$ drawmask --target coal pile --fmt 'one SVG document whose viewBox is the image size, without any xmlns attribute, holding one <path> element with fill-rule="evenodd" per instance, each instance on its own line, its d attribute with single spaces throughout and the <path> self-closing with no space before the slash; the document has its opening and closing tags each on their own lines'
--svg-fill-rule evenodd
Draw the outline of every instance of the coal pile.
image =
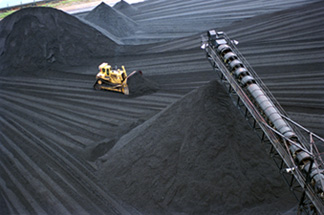
<svg viewBox="0 0 324 215">
<path fill-rule="evenodd" d="M 83 23 L 76 18 L 57 9 L 41 7 L 23 9 L 7 17 L 0 22 L 0 70 L 10 68 L 16 73 L 19 71 L 29 71 L 47 67 L 55 63 L 62 65 L 77 65 L 84 62 L 93 57 L 114 56 L 115 52 L 116 44 L 93 28 Z"/>
<path fill-rule="evenodd" d="M 313 4 L 306 5 L 309 1 L 302 0 L 248 1 L 238 1 L 230 5 L 227 0 L 197 0 L 193 1 L 147 0 L 136 4 L 137 13 L 131 16 L 139 25 L 139 29 L 125 29 L 121 20 L 125 19 L 127 24 L 134 22 L 128 18 L 132 12 L 125 12 L 129 7 L 123 0 L 113 8 L 103 6 L 103 11 L 108 11 L 108 17 L 120 10 L 114 18 L 117 24 L 99 17 L 97 21 L 103 23 L 106 30 L 84 19 L 86 13 L 82 13 L 81 21 L 61 11 L 48 8 L 32 8 L 18 11 L 0 22 L 0 153 L 0 214 L 160 214 L 297 214 L 296 208 L 298 204 L 279 174 L 275 164 L 269 157 L 260 141 L 224 91 L 217 82 L 208 83 L 219 75 L 210 66 L 203 51 L 199 48 L 201 40 L 200 34 L 210 29 L 222 30 L 240 42 L 239 49 L 282 105 L 305 127 L 323 133 L 323 52 L 323 1 L 312 0 Z M 93 90 L 94 80 L 99 63 L 106 61 L 118 65 L 124 64 L 145 71 L 143 76 L 136 75 L 129 79 L 130 95 Z M 136 32 L 124 37 L 123 33 L 129 30 Z"/>
<path fill-rule="evenodd" d="M 110 190 L 127 203 L 132 205 L 145 214 L 265 214 L 288 210 L 294 204 L 294 200 L 273 163 L 266 153 L 259 140 L 234 106 L 225 91 L 217 82 L 213 81 L 206 86 L 192 92 L 160 113 L 122 137 L 108 153 L 99 159 L 101 163 L 100 177 Z"/>
<path fill-rule="evenodd" d="M 114 9 L 126 15 L 126 16 L 130 16 L 130 17 L 135 14 L 139 12 L 137 8 L 132 5 L 128 4 L 126 1 L 122 0 L 120 1 L 113 6 Z"/>
<path fill-rule="evenodd" d="M 84 19 L 94 24 L 99 26 L 115 36 L 122 37 L 128 36 L 135 32 L 136 28 L 137 25 L 135 21 L 121 13 L 116 10 L 103 2 L 102 3 L 92 10 L 88 15 L 84 17 Z"/>
<path fill-rule="evenodd" d="M 149 78 L 144 77 L 141 71 L 138 71 L 129 77 L 127 81 L 131 97 L 132 96 L 139 96 L 152 93 L 158 91 L 159 87 L 157 83 L 153 82 L 154 81 L 147 79 Z"/>
</svg>

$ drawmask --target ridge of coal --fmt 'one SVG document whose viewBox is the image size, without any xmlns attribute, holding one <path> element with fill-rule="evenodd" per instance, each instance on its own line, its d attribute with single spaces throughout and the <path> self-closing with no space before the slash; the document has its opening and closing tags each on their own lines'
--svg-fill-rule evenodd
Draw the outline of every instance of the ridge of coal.
<svg viewBox="0 0 324 215">
<path fill-rule="evenodd" d="M 149 120 L 134 129 L 120 139 L 111 150 L 97 161 L 100 168 L 99 176 L 109 189 L 127 203 L 132 205 L 145 214 L 262 214 L 271 211 L 287 211 L 296 203 L 273 162 L 266 154 L 264 146 L 260 144 L 260 141 L 233 104 L 222 86 L 214 81 L 208 85 L 193 91 Z"/>
<path fill-rule="evenodd" d="M 122 0 L 120 1 L 113 6 L 113 8 L 122 13 L 126 15 L 127 16 L 131 16 L 137 13 L 138 13 L 138 9 L 135 7 L 127 3 L 126 1 Z"/>
<path fill-rule="evenodd" d="M 34 7 L 19 10 L 15 13 L 10 15 L 0 22 L 0 67 L 2 74 L 11 72 L 15 74 L 23 72 L 25 75 L 29 71 L 45 68 L 53 64 L 64 65 L 77 65 L 93 57 L 114 56 L 117 45 L 98 31 L 82 22 L 78 19 L 57 9 L 42 7 Z"/>
<path fill-rule="evenodd" d="M 96 25 L 97 25 L 106 30 L 110 33 L 116 36 L 123 37 L 128 36 L 133 33 L 135 32 L 137 24 L 133 20 L 122 13 L 116 10 L 103 2 L 102 3 L 92 10 L 88 15 L 84 17 L 84 19 Z"/>
</svg>

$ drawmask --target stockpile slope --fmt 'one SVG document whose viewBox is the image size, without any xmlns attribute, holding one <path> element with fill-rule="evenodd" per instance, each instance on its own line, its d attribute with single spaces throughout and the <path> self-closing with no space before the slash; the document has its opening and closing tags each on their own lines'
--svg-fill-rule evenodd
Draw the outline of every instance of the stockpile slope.
<svg viewBox="0 0 324 215">
<path fill-rule="evenodd" d="M 253 17 L 235 22 L 228 26 L 222 27 L 216 25 L 210 28 L 226 32 L 231 38 L 239 41 L 238 48 L 280 103 L 293 119 L 305 126 L 316 133 L 324 136 L 324 69 L 324 64 L 323 60 L 324 56 L 324 14 L 324 1 L 316 2 L 280 11 Z M 195 50 L 197 59 L 203 61 L 205 56 L 201 55 L 202 50 L 197 49 L 201 39 L 199 34 L 193 36 L 153 45 L 147 50 L 151 52 L 163 52 L 172 54 L 176 50 L 186 52 L 190 50 Z M 209 64 L 204 64 L 201 68 L 206 69 Z"/>
<path fill-rule="evenodd" d="M 211 0 L 207 1 L 202 0 L 176 1 L 155 0 L 153 1 L 147 1 L 138 3 L 130 6 L 137 8 L 137 12 L 130 16 L 139 24 L 138 31 L 130 37 L 123 38 L 123 43 L 128 44 L 144 44 L 165 41 L 177 38 L 186 37 L 202 31 L 205 31 L 210 28 L 227 26 L 233 22 L 256 16 L 262 14 L 269 13 L 296 6 L 305 4 L 306 0 L 288 0 L 284 2 L 278 0 L 267 2 L 257 3 L 253 1 L 242 1 L 230 2 L 223 0 Z M 130 9 L 129 5 L 123 1 L 117 3 L 115 9 L 121 8 L 120 11 L 127 15 L 126 9 Z M 128 13 L 132 14 L 132 10 Z"/>
<path fill-rule="evenodd" d="M 29 71 L 37 69 L 44 69 L 53 64 L 64 65 L 77 65 L 84 62 L 93 57 L 114 56 L 116 52 L 116 44 L 96 30 L 80 21 L 76 18 L 61 11 L 52 8 L 36 7 L 23 9 L 7 17 L 0 22 L 0 62 L 1 74 L 9 73 L 3 70 L 10 68 L 13 73 L 20 71 Z"/>
<path fill-rule="evenodd" d="M 273 213 L 287 210 L 294 202 L 293 198 L 273 164 L 273 161 L 268 158 L 259 140 L 234 106 L 225 91 L 217 82 L 213 81 L 206 86 L 192 92 L 160 113 L 122 137 L 108 153 L 99 159 L 101 163 L 100 178 L 109 188 L 113 192 L 126 202 L 134 206 L 140 211 L 146 214 L 177 214 L 181 213 L 190 214 L 252 214 Z"/>
<path fill-rule="evenodd" d="M 37 77 L 0 77 L 0 154 L 0 191 L 0 214 L 129 214 L 137 214 L 137 211 L 124 204 L 102 185 L 96 174 L 97 169 L 90 163 L 109 151 L 120 137 L 159 112 L 191 90 L 206 83 L 215 74 L 211 72 L 191 74 L 179 74 L 171 79 L 175 83 L 171 90 L 169 76 L 157 76 L 154 80 L 158 82 L 161 89 L 152 94 L 152 82 L 147 82 L 144 71 L 143 79 L 135 76 L 135 83 L 130 83 L 130 87 L 136 87 L 135 96 L 126 96 L 120 93 L 93 90 L 96 72 L 90 76 L 81 75 L 77 72 L 86 68 L 78 67 L 68 73 L 78 74 L 73 76 L 61 72 L 61 76 Z M 142 86 L 150 87 L 150 92 Z"/>
<path fill-rule="evenodd" d="M 231 25 L 225 29 L 231 37 L 240 40 L 239 48 L 274 95 L 285 109 L 295 120 L 314 132 L 324 136 L 324 61 L 323 63 L 324 55 L 324 1 L 319 1 L 314 3 L 299 7 L 293 8 L 267 15 L 260 16 Z"/>
<path fill-rule="evenodd" d="M 103 2 L 102 3 L 92 10 L 88 15 L 84 17 L 84 19 L 94 24 L 99 26 L 104 29 L 116 36 L 120 37 L 124 37 L 129 35 L 135 32 L 137 24 L 130 18 L 111 7 Z"/>
<path fill-rule="evenodd" d="M 275 0 L 270 2 L 264 1 L 257 3 L 254 1 L 241 1 L 229 2 L 225 0 L 211 0 L 207 1 L 203 0 L 189 0 L 185 1 L 177 0 L 172 1 L 158 0 L 153 1 L 146 1 L 135 5 L 141 12 L 132 16 L 133 19 L 144 26 L 148 32 L 159 34 L 171 33 L 178 37 L 182 35 L 191 34 L 202 31 L 204 31 L 209 28 L 217 26 L 220 27 L 228 25 L 235 21 L 253 17 L 261 14 L 268 13 L 305 4 L 305 0 L 289 0 L 285 1 Z"/>
</svg>

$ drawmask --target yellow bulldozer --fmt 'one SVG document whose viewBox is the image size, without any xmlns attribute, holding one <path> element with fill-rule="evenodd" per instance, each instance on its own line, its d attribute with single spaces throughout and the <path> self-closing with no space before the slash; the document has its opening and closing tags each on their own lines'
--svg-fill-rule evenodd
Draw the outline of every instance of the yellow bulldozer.
<svg viewBox="0 0 324 215">
<path fill-rule="evenodd" d="M 99 71 L 96 76 L 96 81 L 94 85 L 94 89 L 99 90 L 103 89 L 104 90 L 108 90 L 112 91 L 121 92 L 126 95 L 129 95 L 129 88 L 127 84 L 127 79 L 137 71 L 132 72 L 128 77 L 127 75 L 125 67 L 123 65 L 119 70 L 116 66 L 114 70 L 108 63 L 103 63 L 99 65 Z"/>
</svg>

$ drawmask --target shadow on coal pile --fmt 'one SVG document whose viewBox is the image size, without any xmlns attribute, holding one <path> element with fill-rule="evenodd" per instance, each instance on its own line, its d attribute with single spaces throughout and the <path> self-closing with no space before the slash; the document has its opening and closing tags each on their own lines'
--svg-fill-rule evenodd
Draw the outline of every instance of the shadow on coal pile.
<svg viewBox="0 0 324 215">
<path fill-rule="evenodd" d="M 225 91 L 217 82 L 213 81 L 206 86 L 193 91 L 166 109 L 120 138 L 114 147 L 97 161 L 100 170 L 99 175 L 108 188 L 126 202 L 132 205 L 145 214 L 176 214 L 180 213 L 191 214 L 273 214 L 277 211 L 285 211 L 291 208 L 295 203 L 294 199 L 287 188 L 273 163 L 267 155 L 259 140 L 232 103 Z"/>
</svg>

